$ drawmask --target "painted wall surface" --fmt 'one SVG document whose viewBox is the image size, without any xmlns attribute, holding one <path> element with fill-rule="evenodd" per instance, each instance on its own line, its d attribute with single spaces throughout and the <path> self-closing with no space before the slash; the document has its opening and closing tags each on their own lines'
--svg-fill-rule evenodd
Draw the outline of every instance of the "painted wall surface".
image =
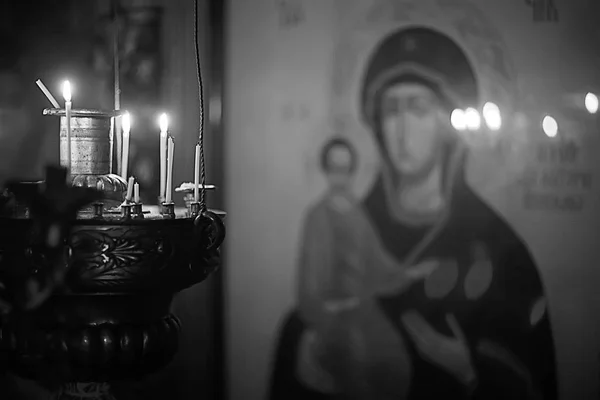
<svg viewBox="0 0 600 400">
<path fill-rule="evenodd" d="M 586 0 L 528 2 L 521 0 L 323 0 L 231 0 L 229 6 L 226 124 L 226 165 L 228 233 L 226 274 L 229 390 L 231 399 L 415 399 L 419 398 L 600 399 L 600 295 L 597 288 L 600 277 L 600 192 L 596 181 L 600 172 L 600 118 L 585 111 L 584 98 L 588 91 L 600 92 L 597 18 L 600 7 Z M 494 130 L 488 117 L 477 130 L 459 130 L 451 125 L 451 111 L 473 107 L 482 114 L 486 102 L 497 104 L 502 118 L 501 129 Z M 548 114 L 558 122 L 558 134 L 552 138 L 543 133 L 542 120 Z"/>
</svg>

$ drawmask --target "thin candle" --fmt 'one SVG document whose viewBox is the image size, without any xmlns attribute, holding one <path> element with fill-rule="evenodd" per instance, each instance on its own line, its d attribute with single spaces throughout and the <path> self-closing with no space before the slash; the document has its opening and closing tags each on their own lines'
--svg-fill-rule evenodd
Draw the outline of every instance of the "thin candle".
<svg viewBox="0 0 600 400">
<path fill-rule="evenodd" d="M 140 190 L 139 183 L 135 183 L 134 186 L 134 202 L 137 204 L 141 203 L 140 202 Z"/>
<path fill-rule="evenodd" d="M 123 144 L 122 174 L 123 180 L 127 178 L 128 171 L 129 149 L 130 136 L 131 120 L 130 114 L 128 112 L 123 115 L 122 119 L 123 139 Z"/>
<path fill-rule="evenodd" d="M 166 196 L 165 201 L 167 204 L 172 202 L 172 196 L 173 166 L 174 144 L 173 138 L 169 136 L 168 141 L 167 154 L 167 171 L 166 192 Z"/>
<path fill-rule="evenodd" d="M 134 185 L 134 177 L 129 177 L 127 189 L 126 200 L 125 198 L 126 203 L 130 203 L 132 199 L 133 195 Z"/>
<path fill-rule="evenodd" d="M 197 204 L 199 201 L 199 196 L 200 174 L 200 144 L 198 143 L 195 148 L 195 155 L 194 178 L 194 200 Z"/>
<path fill-rule="evenodd" d="M 36 82 L 37 85 L 55 109 L 56 108 L 60 108 L 60 106 L 56 99 L 54 97 L 40 79 L 39 78 Z"/>
<path fill-rule="evenodd" d="M 110 147 L 109 154 L 110 174 L 114 173 L 113 172 L 114 147 L 115 135 L 115 117 L 110 118 L 110 126 L 109 139 Z"/>
<path fill-rule="evenodd" d="M 163 201 L 165 198 L 166 186 L 167 164 L 167 147 L 168 125 L 168 119 L 167 115 L 163 113 L 159 118 L 160 134 L 160 191 L 159 196 Z"/>
<path fill-rule="evenodd" d="M 66 166 L 70 174 L 71 166 L 71 117 L 72 105 L 71 98 L 72 100 L 71 86 L 69 81 L 65 81 L 63 85 L 63 95 L 65 102 L 65 113 L 66 125 L 67 147 L 67 164 Z"/>
</svg>

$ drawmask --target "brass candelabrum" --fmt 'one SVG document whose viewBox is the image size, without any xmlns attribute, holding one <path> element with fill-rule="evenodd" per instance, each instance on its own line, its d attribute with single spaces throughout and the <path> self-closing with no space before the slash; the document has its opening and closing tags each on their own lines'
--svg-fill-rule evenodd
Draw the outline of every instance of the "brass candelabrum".
<svg viewBox="0 0 600 400">
<path fill-rule="evenodd" d="M 205 210 L 196 202 L 188 208 L 176 208 L 174 204 L 146 207 L 140 204 L 124 203 L 127 183 L 118 176 L 110 174 L 111 154 L 110 125 L 116 114 L 90 110 L 73 110 L 71 125 L 71 169 L 48 167 L 44 182 L 9 182 L 0 198 L 0 308 L 3 316 L 0 328 L 0 362 L 11 372 L 55 390 L 55 399 L 113 399 L 110 389 L 110 382 L 137 380 L 166 366 L 177 351 L 180 323 L 170 311 L 172 299 L 180 291 L 203 281 L 220 265 L 219 248 L 225 237 L 224 212 Z M 64 110 L 50 109 L 43 113 L 61 117 L 61 163 L 65 163 L 67 150 Z"/>
</svg>

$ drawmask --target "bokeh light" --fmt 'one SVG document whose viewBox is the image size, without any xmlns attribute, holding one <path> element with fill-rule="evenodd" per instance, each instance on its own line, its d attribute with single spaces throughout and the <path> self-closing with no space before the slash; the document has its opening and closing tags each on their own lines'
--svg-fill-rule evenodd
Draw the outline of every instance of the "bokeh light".
<svg viewBox="0 0 600 400">
<path fill-rule="evenodd" d="M 496 131 L 500 129 L 502 125 L 502 121 L 501 114 L 499 108 L 496 104 L 491 102 L 486 102 L 483 108 L 483 116 L 486 123 L 489 129 Z"/>
<path fill-rule="evenodd" d="M 556 120 L 552 117 L 548 115 L 543 118 L 542 125 L 543 130 L 545 134 L 549 137 L 555 137 L 558 133 L 558 124 Z"/>
<path fill-rule="evenodd" d="M 480 129 L 481 125 L 481 119 L 480 115 L 476 109 L 472 108 L 467 108 L 465 111 L 465 116 L 467 129 L 472 130 L 476 130 Z"/>
<path fill-rule="evenodd" d="M 587 93 L 585 97 L 585 106 L 587 110 L 590 114 L 595 114 L 598 112 L 599 106 L 599 100 L 597 96 L 593 93 Z"/>
<path fill-rule="evenodd" d="M 463 110 L 459 109 L 455 109 L 451 114 L 451 118 L 450 118 L 453 128 L 459 131 L 463 131 L 466 130 L 467 126 L 465 113 Z"/>
</svg>

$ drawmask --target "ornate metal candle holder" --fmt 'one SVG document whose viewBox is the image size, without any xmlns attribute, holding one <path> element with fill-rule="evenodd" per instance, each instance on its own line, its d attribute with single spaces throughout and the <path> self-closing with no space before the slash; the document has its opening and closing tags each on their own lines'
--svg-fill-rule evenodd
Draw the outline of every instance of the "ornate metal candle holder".
<svg viewBox="0 0 600 400">
<path fill-rule="evenodd" d="M 171 301 L 176 293 L 206 279 L 220 264 L 219 247 L 225 238 L 224 212 L 204 211 L 195 206 L 192 213 L 169 204 L 144 209 L 141 204 L 124 205 L 117 214 L 107 204 L 124 202 L 123 179 L 108 174 L 105 160 L 110 147 L 107 141 L 110 114 L 89 110 L 73 114 L 71 185 L 65 184 L 67 169 L 49 168 L 44 183 L 9 183 L 0 198 L 0 279 L 5 315 L 0 327 L 0 354 L 10 371 L 25 378 L 34 380 L 56 390 L 56 398 L 61 400 L 82 398 L 111 399 L 108 383 L 116 381 L 136 380 L 165 366 L 177 351 L 180 323 L 170 312 Z M 108 186 L 97 185 L 99 180 Z M 57 110 L 49 114 L 61 115 Z"/>
</svg>

